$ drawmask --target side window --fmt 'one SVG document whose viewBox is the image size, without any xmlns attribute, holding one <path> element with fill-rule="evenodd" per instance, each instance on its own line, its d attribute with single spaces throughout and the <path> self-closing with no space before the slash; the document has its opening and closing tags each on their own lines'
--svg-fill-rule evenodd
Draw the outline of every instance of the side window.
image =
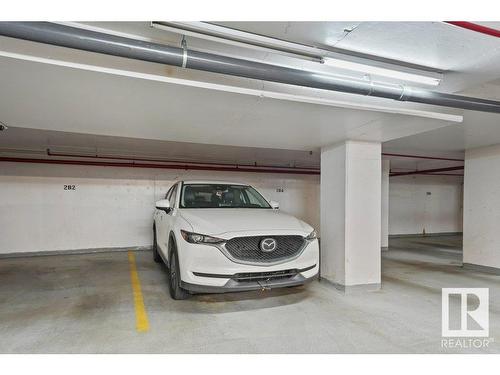
<svg viewBox="0 0 500 375">
<path fill-rule="evenodd" d="M 247 191 L 247 196 L 249 203 L 253 205 L 257 205 L 260 206 L 260 201 L 255 195 L 254 191 L 250 190 Z"/>
<path fill-rule="evenodd" d="M 178 184 L 177 184 L 175 185 L 174 185 L 170 195 L 171 196 L 166 199 L 168 199 L 170 203 L 170 207 L 175 207 L 175 205 L 177 194 L 177 188 Z"/>
<path fill-rule="evenodd" d="M 249 203 L 249 200 L 245 193 L 240 189 L 235 189 L 235 201 L 237 204 L 238 205 L 245 204 L 245 205 Z"/>
</svg>

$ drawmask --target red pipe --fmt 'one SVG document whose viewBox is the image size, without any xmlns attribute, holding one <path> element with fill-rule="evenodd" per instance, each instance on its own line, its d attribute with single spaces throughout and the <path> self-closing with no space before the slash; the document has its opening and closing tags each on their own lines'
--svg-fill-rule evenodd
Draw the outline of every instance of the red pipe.
<svg viewBox="0 0 500 375">
<path fill-rule="evenodd" d="M 311 175 L 320 175 L 320 169 L 307 169 L 280 167 L 271 167 L 244 165 L 245 166 L 209 163 L 190 163 L 173 162 L 179 164 L 164 164 L 136 163 L 136 161 L 156 161 L 168 163 L 167 161 L 158 159 L 134 159 L 123 157 L 106 157 L 95 155 L 86 156 L 82 155 L 51 153 L 48 148 L 47 153 L 50 156 L 64 156 L 71 157 L 125 160 L 129 160 L 132 162 L 102 162 L 60 159 L 42 159 L 26 158 L 0 157 L 0 161 L 12 162 L 48 164 L 81 165 L 94 166 L 128 167 L 137 168 L 172 169 L 224 171 L 243 172 L 266 173 L 300 174 Z M 389 176 L 399 176 L 417 174 L 437 174 L 432 172 L 440 172 L 458 170 L 463 170 L 463 166 L 451 167 L 416 171 L 404 172 L 393 172 Z M 455 161 L 464 161 L 460 159 L 442 158 L 410 155 L 383 153 L 381 155 L 391 156 Z"/>
<path fill-rule="evenodd" d="M 185 162 L 172 160 L 149 158 L 128 157 L 118 156 L 101 156 L 96 154 L 94 155 L 69 154 L 67 153 L 55 153 L 47 149 L 47 155 L 50 156 L 62 157 L 81 158 L 90 158 L 97 159 L 116 160 L 139 161 L 179 164 L 183 166 L 187 164 L 192 165 L 212 166 L 235 167 L 246 167 L 277 168 L 295 168 L 303 170 L 310 170 L 314 171 L 317 169 L 309 168 L 285 167 L 281 167 L 265 165 L 239 164 L 229 164 L 209 162 Z"/>
<path fill-rule="evenodd" d="M 50 156 L 68 157 L 91 158 L 119 160 L 140 161 L 162 162 L 179 163 L 183 162 L 171 161 L 163 159 L 158 159 L 130 157 L 112 156 L 87 155 L 62 153 L 55 153 L 47 149 L 47 155 Z M 462 159 L 435 157 L 403 154 L 389 153 L 382 153 L 383 156 L 390 156 L 410 158 L 415 158 L 435 160 L 458 161 L 465 161 Z M 191 164 L 204 165 L 226 165 L 221 163 L 195 162 L 191 162 Z M 247 166 L 254 167 L 250 164 L 240 164 L 237 166 Z M 270 166 L 260 165 L 260 167 L 268 167 L 275 168 L 274 166 Z"/>
<path fill-rule="evenodd" d="M 463 21 L 446 21 L 446 23 L 473 31 L 492 36 L 496 37 L 500 37 L 500 30 L 495 29 L 480 25 L 475 23 Z"/>
<path fill-rule="evenodd" d="M 160 162 L 181 163 L 183 162 L 164 160 L 166 159 L 158 159 L 130 157 L 112 156 L 87 155 L 83 155 L 62 153 L 55 153 L 47 149 L 47 155 L 50 156 L 69 157 L 88 158 L 92 158 L 112 160 L 146 161 L 151 162 Z M 390 156 L 408 158 L 427 159 L 434 160 L 457 161 L 463 162 L 463 159 L 436 157 L 427 156 L 413 155 L 390 153 L 382 153 L 383 156 Z M 203 163 L 196 162 L 192 162 L 189 164 L 203 165 L 207 165 L 228 166 L 227 164 L 202 162 Z M 236 164 L 233 166 L 250 167 L 257 167 L 250 164 Z M 277 168 L 273 166 L 269 166 L 261 165 L 258 167 L 266 167 Z M 287 168 L 285 167 L 277 167 L 279 168 Z M 307 167 L 302 169 L 308 169 Z"/>
<path fill-rule="evenodd" d="M 410 175 L 421 174 L 425 173 L 425 174 L 429 173 L 438 172 L 444 172 L 458 170 L 463 170 L 465 166 L 456 166 L 458 167 L 453 167 L 439 168 L 433 169 L 421 170 L 406 172 L 396 172 L 390 173 L 390 177 L 397 176 L 401 176 Z"/>
<path fill-rule="evenodd" d="M 453 176 L 462 177 L 465 175 L 461 174 L 457 174 L 443 173 L 419 173 L 422 175 L 440 176 Z"/>
<path fill-rule="evenodd" d="M 140 158 L 135 157 L 109 156 L 89 155 L 84 155 L 61 153 L 54 153 L 47 149 L 47 156 L 52 156 L 78 158 L 88 158 L 112 160 L 126 160 L 134 162 L 137 161 L 157 162 L 166 163 L 171 163 L 171 165 L 180 165 L 182 170 L 187 164 L 191 167 L 195 165 L 198 166 L 220 166 L 224 168 L 229 167 L 241 169 L 242 168 L 263 168 L 280 169 L 291 170 L 319 172 L 319 169 L 294 167 L 284 167 L 264 165 L 240 164 L 232 164 L 201 162 L 189 162 L 173 161 L 162 159 Z"/>
<path fill-rule="evenodd" d="M 408 158 L 422 159 L 437 160 L 456 161 L 464 162 L 463 161 L 465 160 L 461 159 L 452 158 L 434 157 L 429 156 L 411 155 L 404 154 L 388 153 L 382 153 L 383 156 L 390 156 Z"/>
<path fill-rule="evenodd" d="M 0 157 L 0 162 L 14 162 L 27 163 L 50 164 L 80 165 L 91 166 L 102 166 L 121 167 L 144 168 L 169 169 L 203 170 L 218 171 L 244 172 L 265 173 L 299 174 L 312 175 L 319 175 L 321 171 L 313 169 L 302 169 L 279 167 L 249 167 L 251 166 L 239 167 L 238 165 L 232 166 L 226 166 L 222 165 L 218 166 L 179 164 L 160 164 L 125 162 L 103 162 L 60 159 L 42 159 L 26 158 L 4 157 Z"/>
</svg>

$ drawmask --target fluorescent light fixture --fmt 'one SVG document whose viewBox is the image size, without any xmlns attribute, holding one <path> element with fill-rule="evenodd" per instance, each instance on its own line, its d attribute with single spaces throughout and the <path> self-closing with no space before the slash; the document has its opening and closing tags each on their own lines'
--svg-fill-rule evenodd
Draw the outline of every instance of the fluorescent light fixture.
<svg viewBox="0 0 500 375">
<path fill-rule="evenodd" d="M 405 81 L 413 82 L 426 85 L 436 86 L 440 84 L 441 80 L 441 75 L 437 73 L 434 74 L 424 75 L 408 71 L 395 70 L 373 65 L 364 64 L 351 61 L 334 58 L 325 57 L 324 60 L 325 65 L 331 66 L 336 68 L 343 69 L 390 78 Z"/>
<path fill-rule="evenodd" d="M 316 48 L 296 43 L 230 28 L 204 22 L 152 22 L 151 26 L 158 29 L 179 34 L 239 47 L 247 48 L 261 51 L 274 52 L 286 56 L 308 60 L 323 63 L 322 51 Z"/>
<path fill-rule="evenodd" d="M 387 62 L 372 60 L 366 57 L 356 57 L 341 53 L 261 35 L 204 22 L 151 22 L 152 27 L 166 31 L 240 47 L 273 52 L 287 56 L 320 62 L 333 67 L 405 81 L 426 85 L 435 86 L 439 85 L 442 79 L 442 74 L 429 68 L 429 71 L 413 67 Z"/>
<path fill-rule="evenodd" d="M 0 56 L 2 57 L 58 66 L 62 67 L 82 70 L 127 77 L 152 81 L 174 84 L 218 91 L 228 92 L 258 97 L 328 106 L 361 110 L 366 110 L 436 119 L 446 121 L 459 123 L 463 121 L 463 116 L 454 114 L 437 112 L 420 109 L 414 109 L 380 105 L 378 104 L 358 103 L 345 100 L 339 100 L 292 94 L 273 91 L 247 88 L 223 84 L 199 81 L 140 72 L 66 61 L 4 51 L 0 51 Z"/>
</svg>

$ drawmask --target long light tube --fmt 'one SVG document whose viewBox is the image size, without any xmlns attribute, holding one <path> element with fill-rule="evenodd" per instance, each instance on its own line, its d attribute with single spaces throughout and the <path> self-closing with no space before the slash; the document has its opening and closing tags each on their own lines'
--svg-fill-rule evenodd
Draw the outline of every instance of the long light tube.
<svg viewBox="0 0 500 375">
<path fill-rule="evenodd" d="M 335 68 L 348 70 L 426 85 L 435 86 L 440 84 L 442 77 L 441 73 L 423 71 L 413 68 L 369 60 L 365 58 L 357 58 L 339 53 L 269 37 L 203 22 L 152 22 L 152 27 L 180 34 L 237 46 L 261 50 L 270 50 L 284 55 L 316 61 Z"/>
<path fill-rule="evenodd" d="M 377 66 L 359 63 L 351 61 L 334 58 L 327 58 L 324 59 L 325 65 L 331 66 L 336 68 L 349 70 L 358 72 L 391 78 L 399 80 L 413 82 L 426 85 L 436 86 L 440 84 L 441 79 L 437 77 L 417 74 L 398 70 L 394 70 Z"/>
</svg>

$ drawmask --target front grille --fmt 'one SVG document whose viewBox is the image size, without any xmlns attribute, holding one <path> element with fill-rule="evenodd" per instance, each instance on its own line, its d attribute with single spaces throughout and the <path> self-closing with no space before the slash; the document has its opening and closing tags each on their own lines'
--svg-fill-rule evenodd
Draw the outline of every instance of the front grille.
<svg viewBox="0 0 500 375">
<path fill-rule="evenodd" d="M 285 236 L 260 236 L 238 237 L 228 240 L 225 245 L 225 248 L 231 257 L 237 260 L 254 263 L 272 263 L 282 261 L 297 256 L 302 250 L 304 246 L 305 240 L 302 236 L 294 235 L 287 235 Z M 272 238 L 276 240 L 277 244 L 275 250 L 268 252 L 262 251 L 260 247 L 261 241 L 267 238 Z"/>
<path fill-rule="evenodd" d="M 298 274 L 298 269 L 291 269 L 293 270 L 288 270 L 269 272 L 247 273 L 239 273 L 232 276 L 232 279 L 239 281 L 262 281 L 283 279 L 290 278 Z"/>
</svg>

